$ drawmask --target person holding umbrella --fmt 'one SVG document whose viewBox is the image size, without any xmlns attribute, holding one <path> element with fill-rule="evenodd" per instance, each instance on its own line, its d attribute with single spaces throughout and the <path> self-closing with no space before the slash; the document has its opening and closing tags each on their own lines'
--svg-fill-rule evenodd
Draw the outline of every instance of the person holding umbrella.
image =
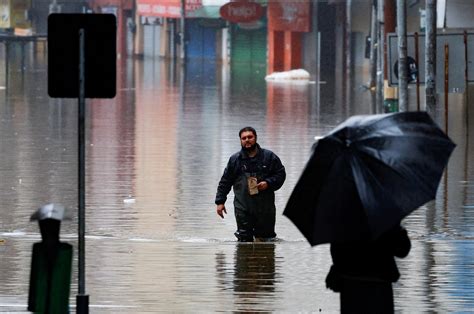
<svg viewBox="0 0 474 314">
<path fill-rule="evenodd" d="M 400 226 L 402 219 L 426 202 L 435 199 L 438 185 L 455 145 L 437 125 L 426 112 L 403 112 L 397 113 L 351 117 L 317 142 L 306 166 L 291 195 L 283 214 L 293 222 L 312 245 L 330 243 L 333 265 L 326 279 L 327 287 L 340 293 L 341 313 L 394 313 L 392 285 L 400 276 L 394 258 L 407 256 L 411 246 L 406 230 Z"/>
<path fill-rule="evenodd" d="M 242 149 L 231 156 L 218 185 L 215 201 L 217 214 L 223 219 L 226 212 L 225 202 L 232 187 L 235 195 L 234 202 L 234 207 L 237 226 L 237 231 L 234 233 L 239 242 L 268 241 L 276 237 L 275 228 L 276 209 L 274 192 L 282 186 L 286 177 L 285 169 L 277 155 L 271 151 L 260 147 L 257 141 L 257 131 L 252 127 L 244 127 L 238 132 Z"/>
<path fill-rule="evenodd" d="M 358 196 L 353 178 L 349 174 L 341 176 L 340 181 L 344 187 L 344 202 L 352 204 L 350 208 L 353 213 L 350 217 L 354 221 L 360 220 L 360 225 L 364 226 L 359 233 L 353 232 L 359 235 L 359 239 L 352 241 L 336 241 L 330 243 L 330 252 L 333 263 L 326 278 L 326 287 L 340 294 L 340 303 L 341 313 L 394 313 L 394 305 L 392 284 L 398 280 L 400 276 L 394 257 L 406 257 L 411 249 L 411 243 L 406 230 L 398 223 L 389 230 L 382 233 L 379 237 L 372 239 L 369 231 L 369 226 L 365 222 L 365 218 L 363 206 Z"/>
<path fill-rule="evenodd" d="M 326 278 L 326 287 L 336 292 L 340 292 L 341 313 L 394 313 L 394 306 L 392 284 L 398 280 L 400 276 L 394 257 L 404 257 L 408 255 L 411 245 L 407 232 L 402 226 L 396 226 L 373 241 L 368 240 L 350 243 L 331 243 L 330 250 L 333 263 Z"/>
</svg>

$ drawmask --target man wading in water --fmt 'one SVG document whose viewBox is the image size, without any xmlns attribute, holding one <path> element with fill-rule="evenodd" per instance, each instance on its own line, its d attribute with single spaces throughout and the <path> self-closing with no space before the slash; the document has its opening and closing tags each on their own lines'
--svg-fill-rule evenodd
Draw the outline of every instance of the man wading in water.
<svg viewBox="0 0 474 314">
<path fill-rule="evenodd" d="M 239 135 L 242 149 L 231 156 L 218 185 L 215 203 L 217 207 L 217 214 L 223 219 L 226 212 L 225 202 L 232 186 L 235 195 L 234 202 L 234 207 L 237 226 L 237 230 L 234 234 L 240 242 L 265 241 L 270 241 L 276 237 L 275 228 L 275 219 L 276 213 L 274 192 L 282 186 L 286 177 L 285 169 L 278 156 L 269 150 L 261 148 L 257 142 L 257 133 L 253 127 L 245 127 L 239 131 Z"/>
</svg>

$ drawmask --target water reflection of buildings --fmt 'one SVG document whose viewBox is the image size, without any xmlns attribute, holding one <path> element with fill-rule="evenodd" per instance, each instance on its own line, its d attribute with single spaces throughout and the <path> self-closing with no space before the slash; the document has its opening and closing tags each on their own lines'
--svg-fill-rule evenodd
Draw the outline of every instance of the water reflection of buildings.
<svg viewBox="0 0 474 314">
<path fill-rule="evenodd" d="M 176 162 L 177 164 L 176 119 L 178 110 L 176 94 L 169 92 L 163 93 L 160 87 L 168 84 L 164 67 L 131 67 L 124 63 L 118 69 L 117 96 L 113 100 L 96 100 L 90 104 L 90 146 L 88 146 L 87 182 L 88 198 L 88 229 L 99 235 L 112 235 L 124 238 L 126 242 L 131 238 L 140 238 L 151 239 L 173 234 L 175 224 L 173 212 L 175 208 L 177 185 Z M 92 264 L 107 269 L 114 269 L 123 265 L 134 265 L 141 261 L 145 264 L 139 268 L 148 269 L 152 266 L 145 263 L 150 252 L 139 250 L 133 254 L 124 254 L 118 266 L 115 260 L 117 247 L 105 241 L 99 242 L 95 245 L 90 245 L 88 255 Z M 139 282 L 151 284 L 157 278 L 151 278 L 148 273 L 134 272 L 134 268 L 124 268 L 125 273 L 129 272 Z M 107 298 L 98 291 L 98 298 Z M 163 289 L 170 286 L 164 284 Z"/>
<path fill-rule="evenodd" d="M 457 145 L 441 180 L 436 199 L 417 210 L 405 219 L 404 223 L 407 227 L 413 240 L 412 251 L 406 259 L 399 262 L 402 277 L 395 291 L 400 303 L 409 303 L 411 308 L 415 311 L 470 311 L 474 303 L 472 296 L 474 292 L 474 271 L 472 267 L 472 237 L 474 233 L 474 191 L 472 183 L 474 173 L 472 163 L 474 162 L 473 155 L 472 141 L 474 121 L 471 114 L 466 116 L 466 105 L 464 97 L 453 95 L 449 97 L 451 103 L 447 133 Z M 434 117 L 441 127 L 445 126 L 444 113 L 440 110 L 441 114 Z"/>
<path fill-rule="evenodd" d="M 86 132 L 88 140 L 86 144 L 87 165 L 86 185 L 88 199 L 86 201 L 91 208 L 90 213 L 90 225 L 104 231 L 108 227 L 113 230 L 115 224 L 120 218 L 115 209 L 123 207 L 123 199 L 129 195 L 134 194 L 135 174 L 135 154 L 134 150 L 135 138 L 135 95 L 134 88 L 127 79 L 127 71 L 121 65 L 118 69 L 117 82 L 117 96 L 113 99 L 91 99 L 88 104 L 88 128 Z"/>
<path fill-rule="evenodd" d="M 39 230 L 37 222 L 29 222 L 30 215 L 41 205 L 51 202 L 63 203 L 72 212 L 76 201 L 69 193 L 74 187 L 75 169 L 70 168 L 70 162 L 75 152 L 75 146 L 69 139 L 70 130 L 65 127 L 74 122 L 76 110 L 68 101 L 50 100 L 45 96 L 46 84 L 44 77 L 46 70 L 45 58 L 29 55 L 24 59 L 26 67 L 22 69 L 19 54 L 12 53 L 9 59 L 9 72 L 5 73 L 7 67 L 5 63 L 3 46 L 0 53 L 0 74 L 2 87 L 0 91 L 0 202 L 0 239 L 5 241 L 0 244 L 0 263 L 2 267 L 2 275 L 0 275 L 0 299 L 2 304 L 11 300 L 13 304 L 17 302 L 18 296 L 26 295 L 31 258 L 32 243 L 39 240 Z M 70 233 L 71 223 L 62 223 L 62 234 Z M 25 240 L 25 233 L 27 237 L 34 236 L 34 240 Z M 10 238 L 7 234 L 17 234 Z"/>
<path fill-rule="evenodd" d="M 215 158 L 219 155 L 219 141 L 221 120 L 219 115 L 221 104 L 220 91 L 222 82 L 216 61 L 197 60 L 188 63 L 180 69 L 178 77 L 180 100 L 176 105 L 179 106 L 179 123 L 177 127 L 178 163 L 179 175 L 178 179 L 179 185 L 179 192 L 178 199 L 179 203 L 178 212 L 180 219 L 180 231 L 178 231 L 180 237 L 198 237 L 214 235 L 214 225 L 208 223 L 216 218 L 213 210 L 213 200 L 217 181 L 214 179 L 221 171 Z"/>
<path fill-rule="evenodd" d="M 131 246 L 125 239 L 129 237 L 159 238 L 187 234 L 219 237 L 224 234 L 230 237 L 235 223 L 230 216 L 218 228 L 212 202 L 216 183 L 229 156 L 238 149 L 237 130 L 245 124 L 255 124 L 259 127 L 262 143 L 279 153 L 291 175 L 277 196 L 281 210 L 307 158 L 314 136 L 324 133 L 345 117 L 341 106 L 324 94 L 334 95 L 338 90 L 330 84 L 322 84 L 321 101 L 315 103 L 313 90 L 316 86 L 274 88 L 262 81 L 265 73 L 233 74 L 232 81 L 220 83 L 220 69 L 193 64 L 189 68 L 181 89 L 178 75 L 170 76 L 167 63 L 136 61 L 135 71 L 136 85 L 119 80 L 117 98 L 112 100 L 88 101 L 89 114 L 87 131 L 89 138 L 87 172 L 87 256 L 90 291 L 95 300 L 110 300 L 103 283 L 113 284 L 116 278 L 125 279 L 116 295 L 128 295 L 124 287 L 138 288 L 149 287 L 165 294 L 168 289 L 175 291 L 172 281 L 156 285 L 165 278 L 180 278 L 175 266 L 180 264 L 180 260 L 193 259 L 193 266 L 206 265 L 206 256 L 196 258 L 164 241 L 157 251 L 155 244 Z M 10 73 L 10 89 L 0 92 L 4 100 L 0 105 L 1 160 L 0 167 L 2 177 L 0 184 L 2 232 L 18 230 L 37 233 L 37 226 L 27 221 L 32 208 L 52 199 L 59 199 L 73 209 L 76 205 L 76 102 L 72 100 L 50 100 L 46 94 L 45 68 L 35 68 L 22 73 L 17 70 Z M 416 211 L 406 219 L 405 223 L 414 241 L 413 250 L 407 258 L 399 262 L 402 277 L 396 290 L 399 307 L 419 311 L 432 310 L 461 311 L 472 304 L 473 287 L 472 254 L 472 240 L 474 224 L 473 155 L 474 123 L 471 104 L 470 121 L 466 121 L 464 98 L 450 94 L 449 136 L 458 144 L 439 190 L 437 200 Z M 6 238 L 6 243 L 0 248 L 2 269 L 0 296 L 25 295 L 25 280 L 29 266 L 30 243 L 23 238 Z M 227 270 L 229 289 L 245 298 L 246 290 L 260 291 L 257 300 L 259 307 L 270 298 L 259 298 L 275 287 L 278 268 L 274 261 L 263 265 L 274 272 L 274 277 L 256 278 L 250 273 L 253 261 L 245 258 L 253 254 L 236 249 L 233 260 Z M 167 263 L 157 268 L 157 257 L 164 249 Z M 76 225 L 63 227 L 63 233 L 76 234 Z M 137 200 L 134 204 L 124 205 L 123 200 L 130 194 Z M 244 309 L 244 298 L 238 297 L 236 304 Z M 355 108 L 352 113 L 363 113 L 365 107 Z M 108 235 L 98 240 L 90 238 L 97 235 Z M 134 300 L 143 300 L 141 295 L 133 295 Z M 270 303 L 265 303 L 265 310 L 272 309 Z M 442 113 L 439 124 L 444 125 Z M 128 251 L 140 247 L 132 254 Z M 222 227 L 222 234 L 215 231 Z"/>
<path fill-rule="evenodd" d="M 178 189 L 177 182 L 177 161 L 178 145 L 177 141 L 178 131 L 179 93 L 177 89 L 173 88 L 167 78 L 167 69 L 163 63 L 157 64 L 141 64 L 136 73 L 137 85 L 138 90 L 136 104 L 136 118 L 135 122 L 136 128 L 135 146 L 136 162 L 135 166 L 137 178 L 136 187 L 136 207 L 140 208 L 137 217 L 140 221 L 140 230 L 152 235 L 156 233 L 170 235 L 175 229 L 175 214 Z"/>
<path fill-rule="evenodd" d="M 313 98 L 319 91 L 316 90 L 317 85 L 304 82 L 266 82 L 266 98 L 267 102 L 265 120 L 266 128 L 262 138 L 265 142 L 268 148 L 274 151 L 281 159 L 285 167 L 290 173 L 296 169 L 301 169 L 306 162 L 311 150 L 310 149 L 314 142 L 314 137 L 320 133 L 320 126 L 319 103 L 315 101 L 318 98 Z M 281 191 L 277 196 L 286 195 L 290 195 L 292 189 L 296 183 L 297 176 L 288 175 L 285 183 Z M 286 199 L 277 198 L 277 208 L 282 211 L 286 203 Z M 294 154 L 295 151 L 304 151 L 306 154 Z M 281 218 L 277 215 L 277 220 Z"/>
<path fill-rule="evenodd" d="M 292 144 L 304 145 L 310 147 L 312 143 L 301 143 L 289 142 L 287 137 L 289 133 L 295 138 L 304 138 L 313 140 L 308 132 L 309 129 L 318 125 L 319 119 L 317 114 L 314 122 L 309 119 L 315 116 L 312 111 L 317 109 L 319 104 L 312 102 L 311 93 L 313 85 L 306 82 L 297 82 L 267 82 L 266 90 L 267 92 L 266 128 L 266 140 L 272 147 L 280 146 L 282 142 L 290 149 Z"/>
</svg>

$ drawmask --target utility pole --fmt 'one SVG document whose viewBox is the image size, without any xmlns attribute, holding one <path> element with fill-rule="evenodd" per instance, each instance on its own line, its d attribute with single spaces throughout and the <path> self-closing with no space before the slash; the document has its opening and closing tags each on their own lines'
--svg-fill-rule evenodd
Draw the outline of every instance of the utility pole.
<svg viewBox="0 0 474 314">
<path fill-rule="evenodd" d="M 377 47 L 378 43 L 377 32 L 377 0 L 372 0 L 371 7 L 371 12 L 370 45 L 370 74 L 369 89 L 373 89 L 376 85 L 377 71 Z"/>
<path fill-rule="evenodd" d="M 346 18 L 345 23 L 346 21 L 345 30 L 345 47 L 346 51 L 345 58 L 345 76 L 344 80 L 345 84 L 345 95 L 346 111 L 349 116 L 349 102 L 351 98 L 352 79 L 352 75 L 351 71 L 352 67 L 351 61 L 352 57 L 352 42 L 351 38 L 352 34 L 352 0 L 346 0 L 346 12 L 345 16 Z"/>
<path fill-rule="evenodd" d="M 425 47 L 425 61 L 426 81 L 425 85 L 426 105 L 426 109 L 430 114 L 436 111 L 437 104 L 436 89 L 436 51 L 437 47 L 436 42 L 436 14 L 437 0 L 426 0 L 426 24 Z"/>
<path fill-rule="evenodd" d="M 403 112 L 408 110 L 408 83 L 407 58 L 406 17 L 407 13 L 406 6 L 406 0 L 397 0 L 397 26 L 398 48 L 398 66 L 399 100 L 399 111 Z"/>
<path fill-rule="evenodd" d="M 346 69 L 346 80 L 350 80 L 351 78 L 351 72 L 352 64 L 351 66 L 352 52 L 352 42 L 351 38 L 352 34 L 352 19 L 351 21 L 352 13 L 351 15 L 352 7 L 352 0 L 347 0 L 346 7 L 346 27 L 345 25 L 346 33 L 345 31 L 346 39 L 345 37 L 346 43 L 346 56 L 345 54 L 346 60 L 345 59 Z"/>
<path fill-rule="evenodd" d="M 377 59 L 377 90 L 376 97 L 377 111 L 382 113 L 384 102 L 384 41 L 385 33 L 384 26 L 384 0 L 378 0 L 377 7 L 378 40 Z"/>
</svg>

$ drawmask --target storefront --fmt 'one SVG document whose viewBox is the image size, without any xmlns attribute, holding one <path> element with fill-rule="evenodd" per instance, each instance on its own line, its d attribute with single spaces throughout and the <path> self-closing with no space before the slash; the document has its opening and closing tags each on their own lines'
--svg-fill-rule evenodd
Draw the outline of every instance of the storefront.
<svg viewBox="0 0 474 314">
<path fill-rule="evenodd" d="M 185 36 L 187 42 L 186 47 L 186 57 L 189 59 L 194 59 L 215 60 L 217 55 L 217 49 L 216 35 L 218 28 L 212 27 L 207 27 L 205 23 L 205 19 L 188 19 L 186 22 L 186 38 Z"/>
<path fill-rule="evenodd" d="M 162 57 L 177 58 L 180 54 L 181 48 L 180 44 L 181 40 L 181 0 L 137 0 L 137 13 L 140 19 L 140 34 L 142 42 L 137 45 L 142 48 L 137 50 L 138 54 L 155 57 L 159 56 Z M 185 7 L 185 42 L 184 53 L 187 59 L 217 60 L 222 57 L 221 51 L 222 45 L 222 30 L 225 25 L 220 18 L 218 12 L 219 5 L 205 5 L 205 1 L 199 0 L 186 0 Z M 152 34 L 148 29 L 153 28 Z M 150 46 L 154 50 L 150 53 Z"/>
<path fill-rule="evenodd" d="M 92 9 L 95 13 L 110 13 L 115 15 L 117 19 L 117 49 L 118 59 L 125 59 L 127 55 L 128 48 L 127 47 L 127 40 L 130 34 L 129 22 L 132 21 L 133 15 L 132 16 L 133 4 L 134 0 L 90 0 L 90 5 Z"/>
<path fill-rule="evenodd" d="M 31 29 L 31 21 L 28 17 L 28 13 L 31 9 L 31 0 L 19 0 L 15 1 L 11 0 L 0 0 L 0 28 L 5 29 Z"/>
<path fill-rule="evenodd" d="M 251 1 L 232 1 L 220 7 L 220 16 L 227 21 L 229 25 L 230 41 L 231 77 L 237 81 L 245 82 L 245 79 L 240 80 L 240 77 L 248 77 L 257 78 L 257 81 L 263 81 L 263 77 L 266 71 L 267 57 L 267 30 L 266 7 L 257 2 Z"/>
<path fill-rule="evenodd" d="M 267 35 L 266 20 L 262 19 L 255 23 L 254 26 L 250 27 L 245 24 L 232 24 L 231 29 L 231 60 L 232 64 L 247 63 L 251 63 L 255 65 L 260 65 L 265 66 L 267 61 Z"/>
<path fill-rule="evenodd" d="M 287 71 L 293 69 L 301 68 L 302 62 L 303 34 L 310 31 L 310 18 L 311 8 L 309 0 L 305 1 L 299 1 L 291 2 L 284 0 L 274 0 L 269 2 L 268 7 L 268 73 L 280 71 Z"/>
</svg>

